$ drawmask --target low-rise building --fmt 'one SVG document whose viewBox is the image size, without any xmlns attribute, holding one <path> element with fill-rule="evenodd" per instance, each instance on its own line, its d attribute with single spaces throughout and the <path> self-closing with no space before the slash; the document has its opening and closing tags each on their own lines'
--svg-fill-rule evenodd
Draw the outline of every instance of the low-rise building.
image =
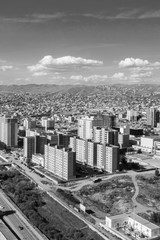
<svg viewBox="0 0 160 240">
<path fill-rule="evenodd" d="M 135 231 L 137 231 L 145 236 L 149 237 L 150 238 L 155 237 L 160 235 L 160 227 L 139 216 L 135 214 L 132 214 L 132 215 L 128 217 L 128 225 L 132 227 Z"/>
<path fill-rule="evenodd" d="M 143 234 L 144 237 L 151 238 L 160 236 L 160 227 L 155 224 L 154 224 L 143 218 L 134 213 L 130 214 L 132 215 L 124 214 L 112 216 L 106 216 L 106 221 L 104 227 L 106 226 L 108 228 L 115 229 L 119 227 L 123 227 L 126 229 L 128 229 L 128 231 L 132 236 L 132 233 L 135 237 L 137 235 L 141 236 Z"/>
<path fill-rule="evenodd" d="M 44 156 L 40 154 L 33 154 L 32 157 L 32 162 L 43 167 L 44 167 Z"/>
<path fill-rule="evenodd" d="M 118 226 L 120 227 L 126 224 L 128 220 L 128 215 L 126 214 L 119 214 L 121 215 L 110 216 L 106 216 L 106 221 L 105 223 L 107 227 L 112 228 L 116 228 Z"/>
</svg>

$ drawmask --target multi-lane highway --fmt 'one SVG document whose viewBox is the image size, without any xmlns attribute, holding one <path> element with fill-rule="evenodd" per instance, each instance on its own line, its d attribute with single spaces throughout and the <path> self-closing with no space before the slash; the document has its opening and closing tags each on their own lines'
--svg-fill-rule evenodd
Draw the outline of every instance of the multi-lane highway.
<svg viewBox="0 0 160 240">
<path fill-rule="evenodd" d="M 3 217 L 4 220 L 9 226 L 16 234 L 19 239 L 22 240 L 47 240 L 47 238 L 46 237 L 41 235 L 25 218 L 22 214 L 23 213 L 19 212 L 18 208 L 12 204 L 5 194 L 0 189 L 0 205 L 4 208 L 0 211 L 6 211 L 11 210 L 15 212 Z"/>
</svg>

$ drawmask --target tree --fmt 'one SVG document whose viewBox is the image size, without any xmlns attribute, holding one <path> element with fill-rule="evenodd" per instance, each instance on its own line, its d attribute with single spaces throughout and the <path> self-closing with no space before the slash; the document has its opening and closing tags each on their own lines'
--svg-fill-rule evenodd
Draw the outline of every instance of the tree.
<svg viewBox="0 0 160 240">
<path fill-rule="evenodd" d="M 157 167 L 155 171 L 155 176 L 159 177 L 157 176 L 159 176 L 159 171 Z"/>
</svg>

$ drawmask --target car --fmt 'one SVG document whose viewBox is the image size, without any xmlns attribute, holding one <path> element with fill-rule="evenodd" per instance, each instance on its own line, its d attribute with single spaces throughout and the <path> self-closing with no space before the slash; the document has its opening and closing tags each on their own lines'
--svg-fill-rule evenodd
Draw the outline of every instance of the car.
<svg viewBox="0 0 160 240">
<path fill-rule="evenodd" d="M 23 228 L 25 227 L 19 226 L 17 227 L 21 230 L 25 229 Z"/>
</svg>

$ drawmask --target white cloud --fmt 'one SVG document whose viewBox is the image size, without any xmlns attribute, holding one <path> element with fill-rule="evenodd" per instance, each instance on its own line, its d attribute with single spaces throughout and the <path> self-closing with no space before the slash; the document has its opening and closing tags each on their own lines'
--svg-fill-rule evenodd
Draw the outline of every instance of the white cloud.
<svg viewBox="0 0 160 240">
<path fill-rule="evenodd" d="M 125 58 L 125 59 L 120 61 L 119 63 L 119 67 L 122 68 L 133 68 L 138 71 L 141 70 L 145 70 L 143 71 L 158 69 L 160 68 L 160 62 L 157 61 L 153 63 L 148 61 L 149 60 L 145 60 L 138 58 L 134 58 L 130 57 L 132 58 Z"/>
<path fill-rule="evenodd" d="M 140 79 L 141 78 L 148 78 L 152 76 L 153 75 L 151 71 L 149 72 L 143 72 L 135 73 L 131 74 L 130 78 Z"/>
<path fill-rule="evenodd" d="M 111 20 L 128 19 L 134 20 L 139 19 L 139 20 L 143 19 L 156 18 L 160 18 L 160 10 L 155 10 L 146 12 L 142 12 L 142 10 L 140 9 L 132 9 L 134 10 L 125 11 L 121 12 L 116 15 L 109 15 L 101 13 L 97 13 L 95 14 L 91 13 L 87 13 L 83 14 L 84 17 L 93 18 L 100 20 Z"/>
<path fill-rule="evenodd" d="M 30 70 L 32 72 L 40 71 L 40 72 L 44 70 L 46 70 L 48 69 L 44 66 L 40 64 L 36 64 L 36 65 L 29 66 L 27 67 L 29 71 Z"/>
<path fill-rule="evenodd" d="M 24 81 L 30 82 L 31 80 L 31 79 L 27 77 L 27 78 L 24 79 Z"/>
<path fill-rule="evenodd" d="M 94 74 L 96 75 L 91 75 L 86 77 L 81 75 L 75 75 L 74 77 L 74 75 L 69 78 L 72 80 L 79 81 L 90 82 L 97 83 L 106 81 L 108 78 L 108 76 L 106 75 L 98 75 Z"/>
<path fill-rule="evenodd" d="M 58 13 L 48 14 L 35 14 L 37 13 L 30 15 L 25 15 L 27 16 L 16 18 L 18 17 L 8 18 L 7 17 L 1 18 L 1 19 L 6 22 L 19 23 L 43 23 L 53 20 L 58 19 L 62 19 L 66 17 L 67 15 L 61 12 L 56 12 Z"/>
<path fill-rule="evenodd" d="M 117 14 L 118 15 L 109 15 L 101 13 L 97 13 L 95 14 L 91 13 L 87 13 L 83 14 L 84 17 L 93 18 L 100 20 L 108 20 L 113 19 L 111 20 L 122 19 L 133 19 L 137 18 L 137 14 L 139 17 L 138 13 L 140 13 L 140 10 L 138 9 L 132 9 L 134 10 L 122 12 Z"/>
<path fill-rule="evenodd" d="M 57 80 L 66 80 L 66 77 L 62 76 L 53 76 L 52 79 Z"/>
<path fill-rule="evenodd" d="M 72 80 L 76 80 L 77 81 L 81 80 L 84 81 L 84 77 L 81 75 L 74 75 L 69 78 Z"/>
<path fill-rule="evenodd" d="M 94 67 L 103 65 L 103 62 L 101 61 L 89 59 L 82 58 L 80 57 L 66 56 L 58 58 L 54 58 L 50 55 L 46 55 L 48 56 L 44 56 L 37 64 L 33 65 L 27 67 L 29 71 L 33 72 L 33 73 L 37 72 L 41 72 L 45 73 L 45 75 L 50 72 L 54 72 L 59 74 L 59 72 L 64 72 L 78 69 L 88 67 Z M 37 76 L 39 75 L 37 74 L 36 74 Z M 35 77 L 35 74 L 34 75 Z"/>
<path fill-rule="evenodd" d="M 86 59 L 79 57 L 66 56 L 58 58 L 53 58 L 53 57 L 49 55 L 47 56 L 46 56 L 38 62 L 40 63 L 40 64 L 44 66 L 55 65 L 101 65 L 104 63 L 101 61 L 94 60 L 88 59 Z"/>
<path fill-rule="evenodd" d="M 126 72 L 128 81 L 131 82 L 135 82 L 137 81 L 142 82 L 140 81 L 146 82 L 147 80 L 148 79 L 155 75 L 156 73 L 155 71 L 160 69 L 160 62 L 156 61 L 157 62 L 151 62 L 147 60 L 145 60 L 138 58 L 125 58 L 125 59 L 120 61 L 119 64 L 119 68 L 124 68 Z"/>
<path fill-rule="evenodd" d="M 156 10 L 158 11 L 150 11 L 140 15 L 139 18 L 140 19 L 154 18 L 160 18 L 160 10 Z"/>
<path fill-rule="evenodd" d="M 124 73 L 120 72 L 116 73 L 115 73 L 111 78 L 119 80 L 127 80 L 127 78 Z"/>
<path fill-rule="evenodd" d="M 147 60 L 145 60 L 137 58 L 136 59 L 131 57 L 132 58 L 125 58 L 125 59 L 120 61 L 119 63 L 119 67 L 122 68 L 138 67 L 142 67 L 147 66 L 149 65 L 149 61 Z"/>
<path fill-rule="evenodd" d="M 49 74 L 46 72 L 34 72 L 32 76 L 37 76 L 35 77 L 41 76 L 45 76 Z"/>
<path fill-rule="evenodd" d="M 0 66 L 0 70 L 4 71 L 4 72 L 8 70 L 13 69 L 13 66 L 7 65 L 3 65 L 5 66 Z"/>
</svg>

